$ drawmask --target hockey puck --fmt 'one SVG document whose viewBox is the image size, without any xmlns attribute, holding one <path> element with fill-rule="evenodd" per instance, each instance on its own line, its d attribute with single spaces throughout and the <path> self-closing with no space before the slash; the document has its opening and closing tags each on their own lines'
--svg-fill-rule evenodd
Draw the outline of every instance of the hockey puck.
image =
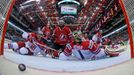
<svg viewBox="0 0 134 75">
<path fill-rule="evenodd" d="M 26 70 L 26 66 L 23 64 L 19 64 L 18 67 L 20 71 L 25 71 Z"/>
</svg>

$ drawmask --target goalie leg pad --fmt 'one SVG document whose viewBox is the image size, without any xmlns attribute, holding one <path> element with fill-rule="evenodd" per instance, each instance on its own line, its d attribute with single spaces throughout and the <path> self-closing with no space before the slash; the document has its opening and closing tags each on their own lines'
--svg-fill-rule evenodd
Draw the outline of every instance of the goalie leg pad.
<svg viewBox="0 0 134 75">
<path fill-rule="evenodd" d="M 69 57 L 67 56 L 62 52 L 59 56 L 59 59 L 62 60 L 69 60 Z"/>
</svg>

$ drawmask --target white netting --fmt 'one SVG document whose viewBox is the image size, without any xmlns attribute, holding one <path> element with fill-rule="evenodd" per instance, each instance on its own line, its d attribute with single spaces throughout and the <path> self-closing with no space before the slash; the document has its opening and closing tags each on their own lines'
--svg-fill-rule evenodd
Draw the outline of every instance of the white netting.
<svg viewBox="0 0 134 75">
<path fill-rule="evenodd" d="M 3 26 L 4 21 L 2 19 L 1 18 L 0 21 L 0 37 L 2 32 Z M 0 15 L 0 17 L 1 17 L 1 16 Z"/>
<path fill-rule="evenodd" d="M 4 18 L 6 17 L 7 11 L 9 8 L 12 0 L 0 0 L 0 56 L 2 53 L 1 49 L 2 51 L 1 47 L 2 33 L 5 20 Z"/>
<path fill-rule="evenodd" d="M 6 16 L 7 10 L 8 9 L 10 4 L 12 0 L 0 0 L 0 35 L 1 35 L 3 27 L 4 21 L 3 17 L 4 18 Z"/>
<path fill-rule="evenodd" d="M 133 36 L 133 42 L 134 40 L 134 0 L 123 0 L 125 7 L 129 17 L 131 25 Z"/>
</svg>

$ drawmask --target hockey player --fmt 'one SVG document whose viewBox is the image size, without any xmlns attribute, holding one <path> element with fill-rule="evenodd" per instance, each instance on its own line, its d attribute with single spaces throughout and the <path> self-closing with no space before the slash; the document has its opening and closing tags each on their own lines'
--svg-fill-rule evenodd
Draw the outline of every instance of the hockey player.
<svg viewBox="0 0 134 75">
<path fill-rule="evenodd" d="M 46 40 L 50 39 L 51 31 L 50 26 L 50 22 L 48 22 L 48 24 L 42 28 L 42 31 L 44 35 L 44 37 Z"/>
<path fill-rule="evenodd" d="M 13 51 L 23 55 L 37 55 L 39 53 L 43 55 L 43 56 L 47 56 L 45 55 L 48 54 L 52 56 L 52 58 L 58 57 L 59 53 L 59 52 L 54 49 L 51 48 L 46 45 L 42 42 L 41 43 L 40 37 L 41 39 L 41 36 L 34 33 L 23 33 L 22 36 L 26 41 L 21 42 L 17 42 L 9 43 L 4 44 L 4 49 L 12 49 Z"/>
<path fill-rule="evenodd" d="M 41 47 L 38 45 L 36 44 L 38 43 L 43 44 L 45 44 L 40 41 L 40 39 L 39 41 L 40 37 L 34 33 L 23 33 L 22 36 L 26 41 L 20 42 L 16 42 L 5 44 L 4 43 L 4 48 L 7 49 L 14 49 L 12 50 L 20 54 L 25 55 L 38 55 L 36 54 L 40 53 L 45 56 L 46 55 L 45 50 L 45 48 Z"/>
<path fill-rule="evenodd" d="M 59 59 L 64 60 L 69 60 L 69 59 L 72 54 L 77 58 L 82 60 L 83 59 L 92 59 L 90 60 L 103 58 L 107 56 L 108 56 L 112 57 L 117 56 L 120 54 L 117 52 L 113 52 L 106 50 L 102 48 L 100 48 L 100 46 L 96 43 L 91 40 L 87 41 L 82 41 L 82 39 L 76 36 L 75 35 L 74 42 L 71 43 L 66 45 L 66 48 L 64 49 L 64 53 L 63 51 L 59 56 Z"/>
<path fill-rule="evenodd" d="M 5 43 L 4 45 L 4 49 L 12 49 L 13 51 L 23 55 L 33 55 L 33 52 L 29 50 L 29 49 L 25 47 L 25 45 L 26 47 L 25 42 L 13 42 L 11 43 Z"/>
<path fill-rule="evenodd" d="M 51 41 L 52 43 L 51 39 L 51 35 L 50 22 L 48 22 L 47 25 L 44 26 L 41 31 L 42 31 L 43 35 L 43 38 L 42 36 L 41 40 L 48 45 L 51 45 Z"/>
<path fill-rule="evenodd" d="M 99 30 L 94 36 L 93 34 L 92 40 L 96 43 L 100 45 L 102 45 L 102 30 Z"/>
<path fill-rule="evenodd" d="M 72 33 L 69 27 L 65 26 L 65 22 L 63 20 L 59 20 L 59 26 L 56 26 L 53 33 L 54 43 L 53 48 L 58 50 L 62 48 L 63 50 L 66 45 L 68 43 L 72 41 L 72 37 L 73 37 Z"/>
</svg>

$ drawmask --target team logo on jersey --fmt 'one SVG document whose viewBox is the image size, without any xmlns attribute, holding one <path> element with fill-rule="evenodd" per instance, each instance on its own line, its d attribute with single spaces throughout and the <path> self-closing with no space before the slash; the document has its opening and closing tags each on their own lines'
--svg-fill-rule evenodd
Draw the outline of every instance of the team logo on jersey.
<svg viewBox="0 0 134 75">
<path fill-rule="evenodd" d="M 66 36 L 63 34 L 60 35 L 60 40 L 64 40 Z"/>
<path fill-rule="evenodd" d="M 90 43 L 88 47 L 90 50 L 92 48 L 94 43 L 92 42 L 94 41 L 90 41 Z"/>
</svg>

